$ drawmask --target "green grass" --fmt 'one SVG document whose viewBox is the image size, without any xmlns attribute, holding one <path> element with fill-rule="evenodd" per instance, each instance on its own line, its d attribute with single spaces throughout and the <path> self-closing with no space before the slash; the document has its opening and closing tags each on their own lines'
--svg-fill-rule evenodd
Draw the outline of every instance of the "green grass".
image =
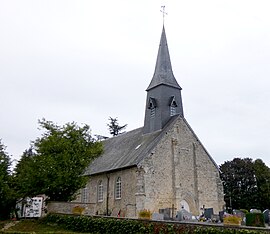
<svg viewBox="0 0 270 234">
<path fill-rule="evenodd" d="M 16 224 L 17 225 L 11 227 L 7 230 L 4 232 L 9 233 L 17 232 L 32 233 L 70 233 L 74 234 L 78 232 L 74 232 L 67 230 L 66 230 L 62 227 L 54 224 L 50 225 L 45 224 L 41 223 L 37 220 L 32 220 L 26 219 L 28 220 L 22 220 Z"/>
</svg>

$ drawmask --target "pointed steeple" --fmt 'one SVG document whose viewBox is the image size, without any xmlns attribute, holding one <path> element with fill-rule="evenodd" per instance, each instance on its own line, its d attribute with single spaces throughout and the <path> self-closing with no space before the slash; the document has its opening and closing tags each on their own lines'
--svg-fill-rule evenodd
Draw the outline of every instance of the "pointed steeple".
<svg viewBox="0 0 270 234">
<path fill-rule="evenodd" d="M 144 129 L 143 131 L 145 134 L 160 130 L 167 124 L 171 117 L 177 115 L 184 116 L 183 111 L 181 93 L 181 88 L 175 78 L 173 74 L 167 42 L 164 25 L 163 26 L 155 69 L 153 77 L 150 84 L 147 89 L 147 95 L 145 112 Z"/>
<path fill-rule="evenodd" d="M 156 62 L 155 71 L 152 79 L 150 84 L 147 89 L 147 91 L 157 86 L 162 84 L 170 86 L 177 88 L 181 90 L 181 88 L 177 82 L 173 74 L 172 67 L 170 59 L 169 51 L 167 43 L 166 35 L 164 25 L 163 26 L 159 48 Z"/>
</svg>

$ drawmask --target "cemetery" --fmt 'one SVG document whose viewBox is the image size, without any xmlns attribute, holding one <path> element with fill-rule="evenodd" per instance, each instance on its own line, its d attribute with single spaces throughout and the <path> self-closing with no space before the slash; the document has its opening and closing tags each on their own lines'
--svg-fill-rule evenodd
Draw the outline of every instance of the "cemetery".
<svg viewBox="0 0 270 234">
<path fill-rule="evenodd" d="M 167 217 L 157 213 L 152 214 L 151 219 L 145 217 L 141 219 L 124 218 L 118 217 L 74 215 L 54 214 L 50 214 L 42 221 L 46 223 L 54 223 L 64 225 L 70 230 L 82 232 L 86 232 L 90 231 L 94 233 L 173 233 L 232 233 L 236 234 L 241 233 L 269 233 L 270 231 L 265 221 L 269 221 L 269 211 L 263 212 L 255 211 L 255 213 L 248 213 L 244 217 L 244 212 L 240 211 L 235 211 L 235 213 L 229 217 L 238 217 L 234 220 L 241 220 L 240 224 L 230 223 L 222 223 L 221 220 L 215 220 L 215 216 L 211 215 L 212 219 L 201 221 L 195 219 L 186 212 L 182 211 L 177 214 L 177 218 L 183 220 L 177 220 L 161 219 Z M 246 221 L 250 226 L 242 223 L 246 216 Z M 265 220 L 264 215 L 268 214 L 268 220 Z M 211 210 L 210 210 L 206 216 L 211 214 Z"/>
<path fill-rule="evenodd" d="M 115 232 L 109 232 L 116 229 L 118 233 L 138 233 L 138 229 L 142 233 L 220 233 L 269 233 L 270 231 L 269 225 L 270 219 L 270 210 L 268 209 L 261 211 L 257 209 L 252 209 L 248 211 L 244 209 L 240 210 L 235 209 L 229 212 L 222 211 L 218 214 L 214 214 L 213 208 L 205 208 L 201 209 L 201 215 L 195 216 L 183 208 L 178 211 L 172 208 L 160 209 L 158 213 L 153 213 L 149 210 L 142 210 L 137 218 L 130 218 L 118 216 L 92 215 L 85 213 L 85 208 L 82 206 L 76 205 L 70 214 L 43 212 L 38 222 L 49 225 L 56 225 L 65 229 L 77 232 L 86 232 L 90 231 L 96 233 L 117 233 Z M 25 220 L 33 219 L 34 215 L 24 215 L 26 216 L 21 216 L 18 222 L 22 222 Z M 35 198 L 33 203 L 38 200 Z M 33 209 L 29 206 L 26 206 L 30 209 Z"/>
<path fill-rule="evenodd" d="M 252 209 L 248 212 L 247 210 L 240 210 L 234 209 L 230 214 L 224 211 L 220 211 L 219 214 L 214 214 L 213 208 L 206 208 L 202 209 L 202 214 L 199 216 L 194 216 L 189 212 L 183 208 L 179 212 L 178 210 L 175 217 L 171 216 L 173 214 L 171 209 L 165 209 L 158 213 L 153 213 L 151 217 L 152 220 L 160 221 L 163 220 L 169 220 L 183 222 L 204 223 L 222 225 L 226 226 L 259 227 L 264 227 L 268 228 L 270 219 L 269 218 L 269 209 L 262 211 L 256 209 Z"/>
</svg>

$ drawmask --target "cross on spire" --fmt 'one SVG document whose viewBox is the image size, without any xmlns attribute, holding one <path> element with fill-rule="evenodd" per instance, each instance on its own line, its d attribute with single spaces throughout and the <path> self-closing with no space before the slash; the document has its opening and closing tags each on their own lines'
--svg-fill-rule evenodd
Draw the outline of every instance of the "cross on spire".
<svg viewBox="0 0 270 234">
<path fill-rule="evenodd" d="M 164 21 L 165 15 L 169 14 L 166 12 L 165 11 L 165 5 L 160 7 L 163 9 L 159 11 L 163 13 L 163 24 L 164 26 Z"/>
</svg>

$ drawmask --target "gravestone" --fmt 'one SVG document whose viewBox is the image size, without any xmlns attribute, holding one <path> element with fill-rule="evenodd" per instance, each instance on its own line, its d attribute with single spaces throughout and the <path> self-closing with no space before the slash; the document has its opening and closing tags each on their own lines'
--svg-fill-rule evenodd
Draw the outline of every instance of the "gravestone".
<svg viewBox="0 0 270 234">
<path fill-rule="evenodd" d="M 223 222 L 224 212 L 225 211 L 219 211 L 219 217 L 221 222 Z"/>
<path fill-rule="evenodd" d="M 269 209 L 267 209 L 263 211 L 264 219 L 265 223 L 269 224 L 270 217 L 269 219 L 270 212 Z"/>
<path fill-rule="evenodd" d="M 237 216 L 242 218 L 242 220 L 245 216 L 245 213 L 240 210 L 234 209 L 233 212 L 233 214 Z"/>
<path fill-rule="evenodd" d="M 215 214 L 214 213 L 211 217 L 211 221 L 215 223 L 216 223 L 220 222 L 220 218 L 219 215 Z"/>
<path fill-rule="evenodd" d="M 188 210 L 182 209 L 179 211 L 177 211 L 176 220 L 178 221 L 191 220 L 192 218 L 192 214 L 187 211 Z"/>
<path fill-rule="evenodd" d="M 170 220 L 171 218 L 171 208 L 167 208 L 163 209 L 159 209 L 159 213 L 162 214 L 163 214 L 164 218 L 164 220 Z"/>
<path fill-rule="evenodd" d="M 204 217 L 207 219 L 211 219 L 211 218 L 213 214 L 213 208 L 205 208 L 204 213 Z"/>
<path fill-rule="evenodd" d="M 153 213 L 152 216 L 152 220 L 164 220 L 164 214 L 157 213 Z"/>
</svg>

